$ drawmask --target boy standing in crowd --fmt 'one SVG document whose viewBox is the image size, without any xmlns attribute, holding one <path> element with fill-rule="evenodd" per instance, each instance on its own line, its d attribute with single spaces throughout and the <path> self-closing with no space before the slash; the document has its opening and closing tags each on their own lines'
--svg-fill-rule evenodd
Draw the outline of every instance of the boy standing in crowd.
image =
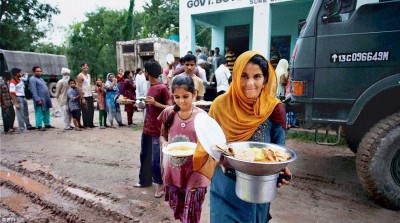
<svg viewBox="0 0 400 223">
<path fill-rule="evenodd" d="M 134 186 L 139 187 L 147 187 L 152 185 L 152 182 L 158 184 L 155 197 L 161 197 L 164 193 L 163 183 L 160 162 L 160 148 L 159 139 L 161 132 L 161 122 L 157 119 L 161 112 L 167 107 L 172 104 L 171 94 L 167 87 L 161 82 L 160 82 L 158 78 L 162 71 L 160 64 L 153 59 L 151 59 L 145 63 L 145 73 L 146 79 L 148 79 L 150 84 L 145 101 L 146 105 L 147 105 L 141 141 L 141 146 L 140 161 L 141 163 L 139 175 L 139 182 Z"/>
<path fill-rule="evenodd" d="M 79 124 L 80 120 L 81 113 L 80 106 L 80 93 L 77 88 L 75 80 L 71 79 L 68 81 L 70 87 L 69 88 L 67 92 L 67 95 L 69 103 L 69 108 L 71 115 L 73 119 L 74 127 L 75 125 L 75 130 L 80 131 L 82 131 Z"/>
<path fill-rule="evenodd" d="M 199 100 L 203 100 L 204 95 L 205 91 L 204 89 L 203 80 L 197 76 L 195 75 L 196 63 L 196 57 L 193 55 L 192 55 L 186 54 L 183 59 L 184 63 L 184 73 L 180 74 L 181 75 L 185 75 L 190 77 L 193 79 L 196 91 L 197 98 L 197 102 Z"/>
</svg>

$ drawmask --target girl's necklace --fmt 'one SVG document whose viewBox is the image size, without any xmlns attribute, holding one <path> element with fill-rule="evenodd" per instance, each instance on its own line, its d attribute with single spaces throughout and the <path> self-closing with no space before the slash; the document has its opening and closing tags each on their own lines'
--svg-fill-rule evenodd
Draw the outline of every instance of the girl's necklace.
<svg viewBox="0 0 400 223">
<path fill-rule="evenodd" d="M 184 122 L 181 123 L 181 127 L 184 128 L 185 128 L 187 123 L 183 121 L 190 119 L 193 113 L 193 107 L 191 111 L 191 112 L 189 116 L 190 117 L 188 117 L 184 119 L 179 115 L 179 111 L 178 114 L 179 118 Z"/>
</svg>

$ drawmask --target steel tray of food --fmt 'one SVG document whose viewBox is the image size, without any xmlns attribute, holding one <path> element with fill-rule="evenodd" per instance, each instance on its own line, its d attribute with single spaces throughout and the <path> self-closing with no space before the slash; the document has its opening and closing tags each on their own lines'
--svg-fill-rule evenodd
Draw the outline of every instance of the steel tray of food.
<svg viewBox="0 0 400 223">
<path fill-rule="evenodd" d="M 125 98 L 120 98 L 122 99 L 117 99 L 116 102 L 120 104 L 133 104 L 136 102 L 133 100 Z"/>
<path fill-rule="evenodd" d="M 236 170 L 246 174 L 258 176 L 263 176 L 276 174 L 286 167 L 288 164 L 297 159 L 297 153 L 294 151 L 285 147 L 274 144 L 267 143 L 246 141 L 247 142 L 240 142 L 228 143 L 228 147 L 229 146 L 233 148 L 234 156 L 230 156 L 224 155 L 227 159 L 230 165 Z"/>
<path fill-rule="evenodd" d="M 212 101 L 207 101 L 202 100 L 194 102 L 193 101 L 193 105 L 199 107 L 210 107 L 212 103 Z"/>
</svg>

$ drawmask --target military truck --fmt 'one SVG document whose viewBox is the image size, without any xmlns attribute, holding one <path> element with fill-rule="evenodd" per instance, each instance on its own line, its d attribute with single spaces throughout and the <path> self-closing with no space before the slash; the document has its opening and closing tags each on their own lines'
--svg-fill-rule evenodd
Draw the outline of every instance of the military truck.
<svg viewBox="0 0 400 223">
<path fill-rule="evenodd" d="M 55 97 L 56 89 L 56 85 L 57 81 L 61 79 L 62 75 L 60 73 L 62 67 L 68 67 L 67 58 L 63 55 L 59 55 L 39 53 L 18 51 L 12 51 L 0 49 L 0 74 L 10 72 L 12 68 L 16 67 L 29 74 L 29 78 L 33 75 L 32 70 L 33 66 L 40 66 L 43 72 L 42 77 L 46 82 L 48 86 L 51 97 Z M 28 83 L 30 79 L 27 80 L 25 89 L 26 91 L 26 97 L 30 98 L 31 94 Z"/>
<path fill-rule="evenodd" d="M 396 210 L 400 210 L 400 15 L 400 0 L 314 0 L 308 16 L 301 29 L 291 60 L 291 71 L 292 83 L 291 87 L 292 101 L 295 110 L 303 114 L 303 127 L 310 128 L 335 130 L 338 139 L 344 135 L 350 149 L 356 153 L 356 167 L 358 177 L 367 194 L 384 206 Z M 321 144 L 330 144 L 325 141 L 320 141 Z"/>
</svg>

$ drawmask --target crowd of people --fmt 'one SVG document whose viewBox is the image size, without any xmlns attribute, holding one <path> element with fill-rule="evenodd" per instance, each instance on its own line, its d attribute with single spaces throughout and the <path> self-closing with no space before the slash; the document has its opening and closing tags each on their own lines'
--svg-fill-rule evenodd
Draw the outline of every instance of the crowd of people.
<svg viewBox="0 0 400 223">
<path fill-rule="evenodd" d="M 57 99 L 58 109 L 63 119 L 63 126 L 64 130 L 73 130 L 82 131 L 82 129 L 93 128 L 98 127 L 94 124 L 95 100 L 93 96 L 94 91 L 97 95 L 97 109 L 99 112 L 99 118 L 100 130 L 107 127 L 116 128 L 114 118 L 119 126 L 125 126 L 122 121 L 120 106 L 116 101 L 117 97 L 121 95 L 132 100 L 138 97 L 145 97 L 147 93 L 148 84 L 141 68 L 137 68 L 134 76 L 132 71 L 128 70 L 124 72 L 120 69 L 116 77 L 110 72 L 104 84 L 101 77 L 96 79 L 94 89 L 92 85 L 91 75 L 88 73 L 89 67 L 85 62 L 81 66 L 81 71 L 75 80 L 70 78 L 70 69 L 66 68 L 61 69 L 62 78 L 57 82 L 55 95 Z M 42 70 L 40 66 L 36 66 L 32 68 L 33 75 L 29 80 L 29 89 L 32 95 L 32 99 L 35 113 L 35 120 L 36 126 L 32 126 L 30 123 L 27 100 L 25 94 L 25 82 L 28 81 L 28 75 L 18 68 L 12 68 L 11 73 L 12 77 L 6 73 L 0 77 L 1 103 L 5 134 L 16 133 L 26 133 L 32 130 L 47 131 L 45 130 L 53 127 L 50 122 L 50 110 L 53 106 L 48 88 L 46 82 L 41 78 Z M 128 125 L 137 125 L 133 121 L 133 113 L 137 110 L 133 103 L 124 106 L 127 115 Z M 15 116 L 17 117 L 18 129 L 14 128 Z"/>
<path fill-rule="evenodd" d="M 35 114 L 35 127 L 31 125 L 28 110 L 28 105 L 25 94 L 25 86 L 24 82 L 28 79 L 27 73 L 22 73 L 22 70 L 18 68 L 13 68 L 11 71 L 12 78 L 9 74 L 4 74 L 0 79 L 0 83 L 1 95 L 0 100 L 4 125 L 4 133 L 7 134 L 15 132 L 18 133 L 26 133 L 32 130 L 36 129 L 40 131 L 45 131 L 49 128 L 54 128 L 50 122 L 50 108 L 52 108 L 52 104 L 49 91 L 46 82 L 41 78 L 42 70 L 40 66 L 34 66 L 32 69 L 33 75 L 30 79 L 29 86 L 32 96 Z M 14 128 L 15 114 L 17 117 L 18 129 Z"/>
<path fill-rule="evenodd" d="M 207 58 L 197 49 L 197 56 L 189 54 L 182 57 L 179 64 L 169 64 L 164 73 L 160 64 L 154 59 L 148 60 L 144 66 L 144 72 L 139 67 L 136 72 L 119 70 L 116 76 L 110 72 L 104 82 L 101 77 L 95 80 L 94 90 L 97 94 L 97 109 L 99 113 L 99 124 L 101 129 L 108 127 L 115 128 L 114 119 L 119 126 L 123 126 L 120 104 L 115 101 L 121 94 L 132 100 L 143 97 L 146 105 L 141 141 L 139 180 L 134 187 L 150 187 L 153 183 L 157 185 L 154 196 L 158 198 L 164 196 L 173 212 L 175 219 L 185 222 L 200 222 L 202 207 L 209 184 L 210 186 L 210 222 L 268 222 L 270 204 L 255 204 L 246 202 L 237 197 L 235 191 L 236 177 L 228 164 L 222 159 L 217 163 L 199 143 L 193 156 L 174 158 L 162 161 L 162 148 L 173 142 L 198 142 L 194 126 L 194 120 L 197 114 L 207 112 L 193 105 L 193 101 L 203 99 L 205 86 L 212 78 L 216 78 L 218 95 L 212 104 L 208 114 L 217 121 L 223 130 L 228 142 L 245 141 L 269 142 L 281 145 L 285 144 L 286 113 L 283 104 L 279 99 L 282 95 L 280 86 L 284 84 L 279 77 L 287 78 L 288 65 L 283 66 L 275 71 L 270 62 L 257 52 L 248 50 L 236 59 L 233 52 L 229 51 L 229 58 L 221 57 L 218 47 L 210 53 L 211 58 Z M 94 103 L 89 66 L 85 63 L 80 66 L 82 71 L 75 80 L 69 78 L 70 70 L 64 67 L 61 71 L 63 78 L 57 82 L 57 97 L 64 123 L 64 129 L 81 131 L 85 128 L 98 127 L 93 124 Z M 12 132 L 16 109 L 20 132 L 26 132 L 33 128 L 30 124 L 27 112 L 27 104 L 24 95 L 23 76 L 19 68 L 12 69 L 13 79 L 9 81 L 0 77 L 1 103 L 4 125 L 4 131 L 8 133 Z M 40 77 L 42 70 L 36 65 L 32 70 L 34 75 L 29 82 L 35 109 L 36 128 L 43 131 L 51 127 L 49 109 L 52 105 L 46 84 Z M 134 104 L 129 104 L 124 106 L 127 114 L 128 124 L 134 125 L 132 120 L 133 112 L 138 110 Z M 211 75 L 204 77 L 202 64 L 211 64 Z M 290 169 L 284 168 L 281 174 L 291 176 Z M 288 184 L 289 180 L 281 179 L 278 185 Z M 233 57 L 235 61 L 231 71 Z M 71 127 L 71 118 L 75 126 Z"/>
</svg>

